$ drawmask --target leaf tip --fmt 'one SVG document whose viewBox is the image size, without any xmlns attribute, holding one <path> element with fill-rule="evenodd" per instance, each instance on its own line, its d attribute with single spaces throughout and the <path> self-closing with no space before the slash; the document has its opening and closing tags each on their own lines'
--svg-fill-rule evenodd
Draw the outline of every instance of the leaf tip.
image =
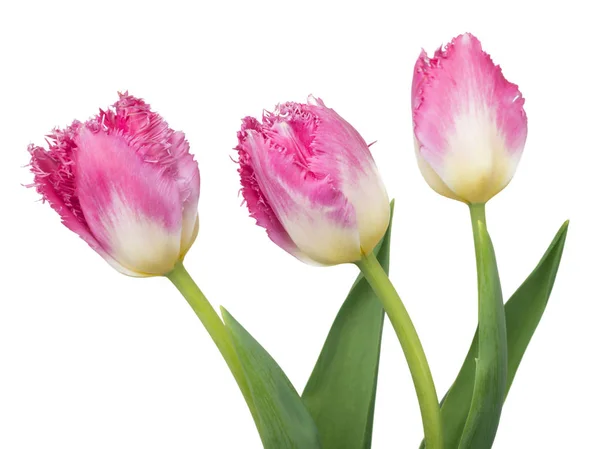
<svg viewBox="0 0 600 449">
<path fill-rule="evenodd" d="M 225 323 L 226 324 L 227 324 L 229 320 L 230 322 L 231 316 L 224 306 L 219 306 L 219 307 L 221 314 L 222 317 Z"/>
<path fill-rule="evenodd" d="M 570 224 L 570 220 L 568 218 L 561 226 L 558 231 L 551 246 L 559 242 L 560 241 L 562 241 L 561 245 L 564 245 L 564 243 L 566 239 L 567 232 Z"/>
</svg>

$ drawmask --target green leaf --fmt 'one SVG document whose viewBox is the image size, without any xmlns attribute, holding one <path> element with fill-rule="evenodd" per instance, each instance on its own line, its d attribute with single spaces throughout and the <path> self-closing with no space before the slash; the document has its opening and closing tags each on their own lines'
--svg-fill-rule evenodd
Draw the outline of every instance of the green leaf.
<svg viewBox="0 0 600 449">
<path fill-rule="evenodd" d="M 257 426 L 265 449 L 321 449 L 317 428 L 314 422 L 298 394 L 283 371 L 266 351 L 225 309 L 221 308 L 223 319 L 228 330 L 247 379 L 258 417 Z"/>
<path fill-rule="evenodd" d="M 569 223 L 567 220 L 559 230 L 553 241 L 536 268 L 513 295 L 506 305 L 507 334 L 509 350 L 508 369 L 507 395 L 525 351 L 544 312 L 551 293 L 559 266 L 566 238 Z"/>
<path fill-rule="evenodd" d="M 374 292 L 361 274 L 357 278 L 333 323 L 320 355 L 304 391 L 302 397 L 318 428 L 323 447 L 329 449 L 367 449 L 371 447 L 371 440 L 384 311 Z M 374 251 L 387 274 L 389 267 L 389 260 L 391 229 L 391 221 L 387 232 Z M 390 206 L 393 214 L 393 200 Z"/>
<path fill-rule="evenodd" d="M 499 423 L 507 385 L 507 343 L 505 313 L 496 260 L 492 243 L 485 225 L 484 206 L 471 205 L 477 265 L 479 306 L 478 321 L 479 326 L 477 358 L 475 360 L 475 375 L 470 407 L 459 443 L 459 449 L 488 449 L 492 447 Z"/>
<path fill-rule="evenodd" d="M 568 228 L 568 221 L 562 225 L 535 269 L 505 304 L 505 311 L 508 348 L 507 395 L 521 360 L 542 316 L 548 301 L 560 263 Z M 442 416 L 444 428 L 444 440 L 446 449 L 453 449 L 457 447 L 460 439 L 471 401 L 475 375 L 475 360 L 478 349 L 478 332 L 476 332 L 470 349 L 455 381 L 442 401 Z M 425 448 L 422 442 L 421 448 Z"/>
</svg>

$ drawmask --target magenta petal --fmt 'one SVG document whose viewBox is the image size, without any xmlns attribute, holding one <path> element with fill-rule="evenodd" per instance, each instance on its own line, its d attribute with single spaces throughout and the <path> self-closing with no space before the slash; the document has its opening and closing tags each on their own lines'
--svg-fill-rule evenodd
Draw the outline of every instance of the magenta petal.
<svg viewBox="0 0 600 449">
<path fill-rule="evenodd" d="M 508 152 L 522 151 L 527 133 L 527 120 L 523 108 L 524 100 L 517 86 L 509 82 L 505 79 L 499 66 L 495 65 L 488 54 L 484 52 L 478 39 L 468 33 L 454 39 L 445 50 L 438 49 L 432 59 L 422 52 L 415 66 L 415 72 L 413 80 L 412 99 L 415 135 L 421 144 L 422 152 L 430 164 L 437 166 L 442 153 L 448 150 L 448 135 L 455 129 L 457 114 L 470 112 L 475 108 L 487 109 L 492 114 L 499 131 L 505 138 Z"/>
<path fill-rule="evenodd" d="M 381 239 L 386 231 L 390 213 L 388 196 L 384 185 L 367 144 L 357 130 L 332 109 L 326 107 L 320 99 L 311 101 L 309 97 L 309 107 L 319 118 L 319 125 L 315 132 L 311 145 L 315 155 L 310 165 L 310 170 L 316 173 L 328 174 L 336 188 L 341 190 L 354 209 L 356 223 L 360 236 L 361 249 L 369 253 Z"/>
<path fill-rule="evenodd" d="M 172 130 L 161 116 L 151 110 L 150 106 L 140 99 L 124 93 L 119 95 L 119 101 L 115 103 L 114 110 L 102 111 L 100 117 L 92 123 L 93 127 L 101 128 L 105 126 L 110 134 L 121 134 L 125 136 L 130 147 L 145 161 L 161 165 L 165 176 L 170 177 L 179 185 L 180 199 L 182 206 L 181 251 L 182 258 L 194 241 L 198 231 L 198 204 L 200 189 L 200 179 L 198 165 L 189 151 L 189 145 L 183 132 L 176 132 Z"/>
<path fill-rule="evenodd" d="M 274 112 L 264 112 L 262 122 L 247 116 L 238 135 L 239 172 L 241 176 L 242 191 L 251 215 L 257 219 L 257 224 L 264 226 L 273 241 L 300 259 L 327 265 L 358 261 L 363 253 L 370 253 L 387 229 L 390 214 L 387 194 L 366 142 L 352 126 L 319 99 L 310 96 L 308 104 L 289 102 L 278 105 Z"/>
<path fill-rule="evenodd" d="M 248 117 L 243 120 L 242 130 L 238 134 L 238 138 L 240 143 L 237 148 L 239 159 L 239 167 L 238 172 L 240 175 L 242 186 L 241 192 L 250 214 L 256 221 L 257 225 L 265 228 L 268 236 L 273 242 L 291 254 L 297 256 L 299 255 L 299 250 L 286 231 L 268 202 L 260 188 L 253 164 L 254 161 L 247 147 L 246 139 L 248 130 L 260 129 L 260 124 L 254 118 Z"/>
<path fill-rule="evenodd" d="M 180 197 L 183 207 L 182 229 L 181 234 L 182 255 L 184 255 L 194 242 L 198 231 L 198 205 L 200 190 L 200 175 L 198 165 L 189 151 L 189 144 L 185 139 L 185 135 L 181 132 L 174 132 L 169 140 L 170 150 L 177 164 L 177 176 L 176 180 L 179 188 Z"/>
<path fill-rule="evenodd" d="M 35 186 L 38 193 L 42 195 L 43 201 L 47 201 L 54 210 L 59 214 L 64 225 L 69 229 L 77 234 L 96 251 L 106 257 L 106 253 L 99 243 L 91 233 L 85 221 L 81 215 L 79 203 L 75 209 L 71 204 L 65 204 L 65 198 L 59 193 L 61 186 L 57 184 L 53 178 L 57 175 L 57 171 L 59 164 L 49 153 L 42 148 L 30 145 L 29 150 L 32 159 L 31 162 L 32 170 L 35 175 Z M 67 195 L 72 198 L 73 191 Z"/>
<path fill-rule="evenodd" d="M 245 119 L 245 134 L 238 149 L 241 157 L 243 152 L 247 153 L 245 162 L 251 164 L 257 189 L 261 193 L 280 226 L 271 227 L 269 234 L 273 241 L 301 259 L 310 259 L 321 264 L 337 263 L 338 259 L 355 260 L 360 257 L 360 243 L 358 231 L 355 225 L 355 215 L 354 210 L 341 191 L 334 187 L 331 176 L 315 176 L 296 163 L 293 155 L 277 149 L 278 144 L 272 144 L 260 130 L 252 129 L 252 119 Z M 289 132 L 289 141 L 285 143 L 285 148 L 293 148 L 299 143 L 294 141 L 294 133 Z M 286 131 L 280 129 L 279 138 L 284 139 Z M 248 203 L 249 208 L 258 204 L 255 197 L 253 203 Z M 264 213 L 267 208 L 261 207 L 260 211 Z M 289 126 L 282 122 L 281 127 Z"/>
<path fill-rule="evenodd" d="M 495 65 L 488 54 L 483 51 L 479 40 L 469 33 L 456 37 L 445 49 L 439 48 L 431 59 L 423 51 L 415 64 L 412 89 L 412 102 L 415 143 L 419 164 L 424 177 L 434 190 L 443 195 L 469 203 L 484 203 L 504 188 L 513 176 L 523 150 L 527 134 L 527 118 L 523 108 L 524 100 L 517 86 L 505 79 L 499 66 Z"/>
<path fill-rule="evenodd" d="M 63 224 L 69 229 L 77 234 L 95 251 L 117 270 L 129 275 L 136 275 L 132 271 L 122 266 L 111 256 L 94 236 L 85 220 L 76 192 L 73 170 L 74 164 L 72 157 L 76 146 L 73 139 L 80 126 L 80 122 L 75 122 L 63 131 L 56 129 L 49 137 L 49 151 L 37 146 L 30 145 L 28 149 L 31 155 L 31 170 L 34 175 L 34 185 L 37 191 L 42 197 L 43 201 L 47 201 L 50 205 L 60 216 Z"/>
<path fill-rule="evenodd" d="M 328 175 L 341 185 L 346 176 L 348 182 L 355 182 L 358 178 L 375 169 L 373 158 L 366 142 L 356 129 L 332 109 L 325 106 L 321 99 L 315 99 L 316 104 L 311 104 L 307 106 L 319 119 L 319 128 L 315 130 L 311 144 L 315 156 L 312 160 L 309 168 L 314 172 Z"/>
<path fill-rule="evenodd" d="M 153 275 L 169 272 L 178 258 L 182 215 L 178 185 L 165 172 L 165 167 L 158 163 L 144 162 L 136 153 L 132 151 L 123 137 L 112 135 L 82 127 L 75 139 L 78 148 L 75 155 L 77 193 L 86 222 L 93 234 L 100 243 L 120 264 L 135 271 Z"/>
<path fill-rule="evenodd" d="M 199 170 L 183 133 L 173 131 L 159 114 L 152 111 L 144 101 L 126 93 L 119 95 L 119 100 L 110 108 L 101 111 L 84 125 L 77 121 L 63 131 L 58 129 L 50 136 L 49 151 L 30 145 L 32 171 L 35 176 L 34 184 L 43 196 L 62 217 L 66 225 L 80 235 L 115 268 L 123 273 L 135 276 L 163 275 L 172 270 L 178 260 L 182 260 L 195 238 L 198 230 L 197 208 L 200 186 Z"/>
</svg>

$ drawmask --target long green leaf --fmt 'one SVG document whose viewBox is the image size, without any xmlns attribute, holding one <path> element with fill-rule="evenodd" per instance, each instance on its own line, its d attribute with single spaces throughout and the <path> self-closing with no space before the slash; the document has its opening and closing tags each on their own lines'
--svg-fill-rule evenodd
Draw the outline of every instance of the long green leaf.
<svg viewBox="0 0 600 449">
<path fill-rule="evenodd" d="M 232 340 L 246 376 L 259 420 L 258 426 L 264 449 L 321 449 L 317 427 L 298 394 L 283 371 L 266 351 L 225 309 L 221 308 L 223 318 Z"/>
<path fill-rule="evenodd" d="M 508 370 L 507 395 L 525 351 L 544 312 L 556 278 L 567 234 L 569 221 L 566 221 L 559 230 L 549 248 L 536 268 L 522 285 L 517 290 L 506 305 L 507 334 L 509 349 Z"/>
<path fill-rule="evenodd" d="M 318 428 L 323 447 L 329 449 L 370 449 L 371 439 L 384 312 L 376 296 L 363 276 L 359 275 L 334 321 L 311 376 L 303 392 L 302 397 Z M 385 272 L 389 270 L 389 258 L 391 231 L 391 222 L 386 234 L 374 251 Z M 393 201 L 391 207 L 393 214 Z"/>
<path fill-rule="evenodd" d="M 568 229 L 568 220 L 561 227 L 538 264 L 529 276 L 505 304 L 505 311 L 508 347 L 507 395 L 514 379 L 519 364 L 543 314 L 553 287 L 560 262 Z M 444 440 L 446 449 L 454 449 L 458 446 L 471 401 L 475 375 L 475 360 L 478 350 L 478 332 L 476 332 L 470 349 L 455 381 L 442 401 L 442 414 L 444 429 Z M 421 448 L 425 448 L 422 442 Z"/>
</svg>

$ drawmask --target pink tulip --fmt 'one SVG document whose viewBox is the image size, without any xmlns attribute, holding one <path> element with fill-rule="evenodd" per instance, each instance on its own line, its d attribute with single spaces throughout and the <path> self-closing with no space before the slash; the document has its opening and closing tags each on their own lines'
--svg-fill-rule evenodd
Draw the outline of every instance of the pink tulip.
<svg viewBox="0 0 600 449">
<path fill-rule="evenodd" d="M 286 103 L 278 106 L 273 113 L 264 112 L 262 122 L 247 116 L 238 135 L 239 172 L 241 179 L 242 193 L 251 216 L 256 219 L 257 224 L 265 228 L 272 241 L 301 260 L 327 265 L 358 261 L 363 253 L 368 255 L 383 236 L 389 223 L 389 204 L 387 194 L 366 142 L 352 126 L 320 100 L 310 97 L 308 104 Z"/>
<path fill-rule="evenodd" d="M 422 52 L 415 65 L 412 90 L 412 103 L 415 146 L 419 166 L 424 177 L 431 187 L 442 195 L 471 204 L 485 203 L 504 188 L 512 179 L 523 150 L 527 133 L 527 119 L 523 108 L 524 100 L 517 86 L 507 81 L 504 77 L 501 70 L 482 49 L 480 42 L 471 34 L 464 34 L 454 39 L 445 49 L 439 48 L 432 59 Z"/>
<path fill-rule="evenodd" d="M 174 268 L 176 262 L 182 259 L 194 241 L 198 231 L 198 219 L 197 208 L 200 185 L 199 171 L 183 133 L 173 131 L 163 119 L 141 100 L 125 93 L 119 95 L 119 101 L 110 109 L 103 111 L 85 123 L 76 121 L 64 130 L 56 129 L 49 135 L 49 150 L 30 144 L 31 164 L 36 189 L 60 216 L 66 227 L 76 233 L 117 270 L 127 275 L 143 277 L 166 274 Z"/>
</svg>

